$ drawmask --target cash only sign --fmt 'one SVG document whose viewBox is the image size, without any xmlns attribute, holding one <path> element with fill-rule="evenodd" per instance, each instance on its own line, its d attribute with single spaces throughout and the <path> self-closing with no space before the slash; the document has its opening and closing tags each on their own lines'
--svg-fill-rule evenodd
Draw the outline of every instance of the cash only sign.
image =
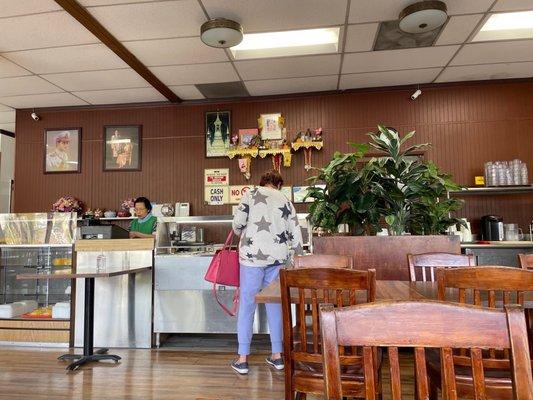
<svg viewBox="0 0 533 400">
<path fill-rule="evenodd" d="M 229 169 L 205 169 L 204 172 L 204 199 L 206 204 L 211 205 L 221 205 L 229 203 Z"/>
</svg>

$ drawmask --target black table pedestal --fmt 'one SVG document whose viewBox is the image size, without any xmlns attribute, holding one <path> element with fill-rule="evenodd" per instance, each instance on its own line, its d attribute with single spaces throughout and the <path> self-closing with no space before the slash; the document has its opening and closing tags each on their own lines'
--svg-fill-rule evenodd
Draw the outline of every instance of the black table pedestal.
<svg viewBox="0 0 533 400">
<path fill-rule="evenodd" d="M 84 294 L 85 299 L 84 310 L 84 336 L 83 355 L 71 354 L 65 354 L 57 358 L 60 360 L 76 360 L 68 365 L 66 369 L 69 370 L 76 370 L 83 365 L 90 362 L 104 360 L 111 360 L 118 362 L 121 358 L 120 356 L 107 354 L 108 350 L 107 348 L 103 348 L 94 352 L 94 348 L 93 344 L 94 338 L 94 301 L 95 279 L 94 277 L 85 278 L 85 290 Z"/>
</svg>

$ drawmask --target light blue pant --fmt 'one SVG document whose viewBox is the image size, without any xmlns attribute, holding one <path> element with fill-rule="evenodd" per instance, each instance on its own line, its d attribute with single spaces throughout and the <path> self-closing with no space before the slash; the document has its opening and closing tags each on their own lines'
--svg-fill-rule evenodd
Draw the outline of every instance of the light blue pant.
<svg viewBox="0 0 533 400">
<path fill-rule="evenodd" d="M 240 264 L 240 299 L 237 323 L 238 341 L 239 344 L 238 349 L 238 355 L 246 355 L 250 354 L 250 345 L 252 340 L 254 316 L 256 308 L 255 297 L 258 292 L 263 288 L 267 286 L 279 276 L 279 270 L 280 266 L 254 267 L 245 266 Z M 266 303 L 266 310 L 272 348 L 272 353 L 282 353 L 282 313 L 281 304 L 277 303 Z"/>
</svg>

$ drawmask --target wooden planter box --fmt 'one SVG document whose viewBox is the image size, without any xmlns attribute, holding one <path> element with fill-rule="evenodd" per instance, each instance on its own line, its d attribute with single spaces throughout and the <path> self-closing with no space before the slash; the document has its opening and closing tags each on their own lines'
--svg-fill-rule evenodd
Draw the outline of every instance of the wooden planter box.
<svg viewBox="0 0 533 400">
<path fill-rule="evenodd" d="M 460 254 L 460 240 L 458 235 L 433 235 L 429 236 L 347 236 L 313 237 L 314 254 L 330 254 L 353 255 L 354 259 L 354 268 L 360 270 L 376 269 L 376 279 L 381 280 L 409 280 L 409 273 L 407 261 L 407 253 L 414 254 L 432 252 L 444 252 Z"/>
</svg>

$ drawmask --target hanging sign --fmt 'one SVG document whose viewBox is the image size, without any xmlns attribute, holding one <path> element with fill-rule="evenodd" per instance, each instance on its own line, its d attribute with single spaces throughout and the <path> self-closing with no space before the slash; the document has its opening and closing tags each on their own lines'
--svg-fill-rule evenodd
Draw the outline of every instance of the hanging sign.
<svg viewBox="0 0 533 400">
<path fill-rule="evenodd" d="M 239 204 L 244 194 L 254 186 L 250 185 L 233 185 L 235 186 L 230 186 L 229 195 L 229 203 L 232 204 Z"/>
<path fill-rule="evenodd" d="M 229 200 L 229 186 L 206 186 L 204 190 L 205 198 L 205 203 L 209 205 L 219 205 L 228 204 Z"/>
<path fill-rule="evenodd" d="M 229 169 L 204 169 L 204 186 L 212 186 L 229 185 Z"/>
</svg>

